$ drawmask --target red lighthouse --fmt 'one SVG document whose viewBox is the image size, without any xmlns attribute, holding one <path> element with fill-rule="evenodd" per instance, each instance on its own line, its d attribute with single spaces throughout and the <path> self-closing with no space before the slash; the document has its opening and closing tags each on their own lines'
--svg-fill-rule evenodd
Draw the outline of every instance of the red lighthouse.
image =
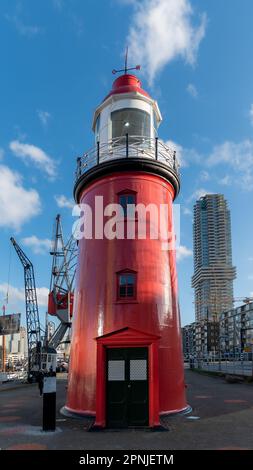
<svg viewBox="0 0 253 470">
<path fill-rule="evenodd" d="M 159 228 L 157 236 L 151 236 L 152 229 L 156 228 L 161 217 L 153 208 L 167 207 L 166 221 L 169 232 L 173 232 L 172 204 L 179 191 L 180 181 L 175 153 L 157 138 L 157 129 L 161 120 L 158 104 L 141 87 L 141 83 L 136 76 L 125 73 L 114 81 L 111 91 L 95 111 L 93 124 L 95 147 L 78 160 L 77 176 L 74 189 L 75 200 L 85 208 L 85 235 L 80 237 L 71 352 L 67 401 L 65 408 L 68 412 L 95 417 L 95 425 L 100 427 L 159 426 L 161 416 L 187 410 L 185 390 L 177 291 L 177 282 L 175 250 L 163 248 L 165 244 Z M 114 222 L 118 230 L 113 232 L 112 221 L 118 207 L 121 213 Z M 143 232 L 144 217 L 146 224 Z"/>
</svg>

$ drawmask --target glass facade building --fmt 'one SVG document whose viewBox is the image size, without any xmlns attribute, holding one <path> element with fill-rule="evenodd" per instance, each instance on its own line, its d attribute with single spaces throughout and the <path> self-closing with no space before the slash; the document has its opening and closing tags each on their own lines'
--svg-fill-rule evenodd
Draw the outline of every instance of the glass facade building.
<svg viewBox="0 0 253 470">
<path fill-rule="evenodd" d="M 196 321 L 207 320 L 217 320 L 221 312 L 232 309 L 233 305 L 233 281 L 236 276 L 236 270 L 232 263 L 231 228 L 230 212 L 228 208 L 227 203 L 222 194 L 208 194 L 199 199 L 194 206 L 193 240 L 194 256 L 194 274 L 192 278 L 192 286 L 195 291 L 195 313 Z"/>
</svg>

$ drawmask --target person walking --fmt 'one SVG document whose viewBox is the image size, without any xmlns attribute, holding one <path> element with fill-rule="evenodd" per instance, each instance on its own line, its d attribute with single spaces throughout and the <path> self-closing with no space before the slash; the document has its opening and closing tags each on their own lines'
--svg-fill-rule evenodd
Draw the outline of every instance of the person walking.
<svg viewBox="0 0 253 470">
<path fill-rule="evenodd" d="M 41 369 L 38 374 L 38 378 L 37 378 L 39 390 L 40 392 L 40 396 L 42 396 L 43 392 L 44 378 L 44 374 L 42 369 Z"/>
</svg>

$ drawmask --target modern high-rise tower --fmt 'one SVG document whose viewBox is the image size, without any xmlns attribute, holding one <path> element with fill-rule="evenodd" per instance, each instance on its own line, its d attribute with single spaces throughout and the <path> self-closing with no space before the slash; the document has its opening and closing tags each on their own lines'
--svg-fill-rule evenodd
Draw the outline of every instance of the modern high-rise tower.
<svg viewBox="0 0 253 470">
<path fill-rule="evenodd" d="M 221 312 L 231 309 L 233 305 L 233 281 L 236 276 L 236 269 L 232 264 L 231 229 L 230 212 L 227 205 L 227 202 L 222 194 L 208 194 L 199 199 L 194 206 L 193 240 L 194 252 L 194 274 L 192 278 L 192 286 L 195 290 L 195 308 L 196 322 L 204 319 L 215 320 Z"/>
<path fill-rule="evenodd" d="M 158 226 L 151 214 L 161 207 L 168 210 L 166 215 L 160 214 L 159 221 L 164 220 L 168 227 L 168 234 L 173 232 L 172 204 L 178 193 L 180 184 L 176 154 L 157 138 L 157 130 L 161 117 L 158 105 L 141 86 L 140 79 L 126 72 L 116 79 L 110 92 L 95 111 L 93 123 L 95 138 L 95 147 L 79 158 L 74 193 L 76 202 L 83 205 L 85 235 L 79 239 L 77 277 L 75 294 L 67 402 L 65 409 L 68 413 L 95 417 L 95 427 L 159 426 L 161 416 L 187 410 L 185 390 L 178 300 L 175 249 L 168 249 L 170 236 L 164 238 L 160 231 L 157 237 L 151 236 L 150 231 Z M 147 215 L 146 235 L 139 236 L 137 226 L 143 228 L 145 221 L 141 212 L 148 207 L 151 212 Z M 136 206 L 142 209 L 136 213 Z"/>
</svg>

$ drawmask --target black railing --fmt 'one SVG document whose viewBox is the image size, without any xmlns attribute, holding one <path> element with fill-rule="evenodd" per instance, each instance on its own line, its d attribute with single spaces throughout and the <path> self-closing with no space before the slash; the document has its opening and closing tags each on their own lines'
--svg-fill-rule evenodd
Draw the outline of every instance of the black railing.
<svg viewBox="0 0 253 470">
<path fill-rule="evenodd" d="M 93 167 L 111 160 L 126 158 L 144 158 L 157 160 L 169 167 L 178 174 L 179 172 L 179 165 L 176 156 L 176 151 L 157 138 L 151 138 L 140 136 L 134 136 L 126 134 L 125 136 L 112 139 L 106 143 L 97 142 L 96 146 L 88 151 L 82 156 L 77 158 L 77 162 L 76 179 L 77 179 Z"/>
</svg>

